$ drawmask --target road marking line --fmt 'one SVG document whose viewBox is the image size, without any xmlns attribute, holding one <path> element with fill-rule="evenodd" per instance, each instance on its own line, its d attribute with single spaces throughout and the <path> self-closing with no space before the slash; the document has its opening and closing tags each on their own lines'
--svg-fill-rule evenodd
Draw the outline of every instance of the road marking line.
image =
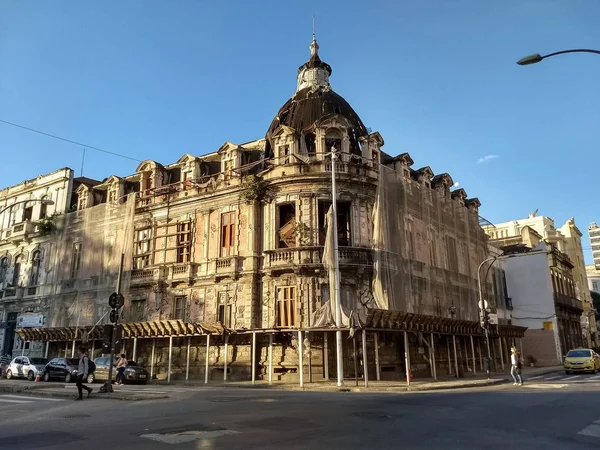
<svg viewBox="0 0 600 450">
<path fill-rule="evenodd" d="M 592 423 L 577 433 L 577 434 L 594 437 L 600 437 L 600 424 L 598 424 Z"/>
<path fill-rule="evenodd" d="M 522 386 L 528 388 L 540 389 L 559 388 L 563 388 L 568 386 L 568 384 L 527 384 L 527 383 Z"/>
<path fill-rule="evenodd" d="M 545 378 L 547 380 L 552 380 L 557 379 L 562 377 L 562 375 L 558 376 L 557 376 Z"/>
<path fill-rule="evenodd" d="M 536 376 L 528 378 L 529 380 L 533 380 L 537 379 L 542 378 L 542 375 L 538 375 L 540 376 Z"/>
<path fill-rule="evenodd" d="M 0 398 L 11 398 L 25 400 L 38 400 L 42 401 L 59 402 L 65 401 L 64 399 L 60 399 L 44 397 L 23 396 L 22 394 L 21 396 L 15 395 L 2 395 Z"/>
<path fill-rule="evenodd" d="M 600 375 L 595 375 L 589 378 L 593 379 L 599 379 L 600 377 Z"/>
<path fill-rule="evenodd" d="M 140 437 L 168 444 L 180 444 L 197 440 L 213 439 L 222 436 L 239 434 L 239 432 L 232 430 L 213 430 L 211 431 L 192 431 L 173 434 L 159 434 L 153 433 L 140 435 Z"/>
<path fill-rule="evenodd" d="M 579 378 L 582 375 L 578 375 L 570 377 L 564 379 L 565 381 L 567 380 L 571 380 Z"/>
<path fill-rule="evenodd" d="M 25 401 L 10 399 L 5 399 L 0 397 L 0 402 L 7 403 L 23 404 L 27 403 L 31 403 L 34 401 Z"/>
</svg>

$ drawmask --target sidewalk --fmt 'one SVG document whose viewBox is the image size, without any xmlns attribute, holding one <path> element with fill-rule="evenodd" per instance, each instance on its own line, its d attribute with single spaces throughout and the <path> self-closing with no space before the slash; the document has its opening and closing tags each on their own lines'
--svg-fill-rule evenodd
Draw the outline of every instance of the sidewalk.
<svg viewBox="0 0 600 450">
<path fill-rule="evenodd" d="M 97 393 L 102 384 L 92 385 L 94 391 L 91 398 L 101 398 L 132 401 L 164 399 L 169 397 L 169 387 L 188 387 L 200 390 L 204 389 L 225 388 L 262 389 L 285 391 L 324 392 L 368 392 L 373 393 L 394 392 L 398 393 L 439 390 L 476 388 L 497 385 L 512 381 L 508 367 L 504 372 L 494 372 L 489 380 L 483 375 L 471 376 L 458 379 L 447 375 L 439 378 L 437 383 L 429 379 L 419 380 L 413 380 L 409 387 L 404 380 L 388 381 L 373 381 L 369 380 L 368 387 L 364 387 L 364 380 L 358 379 L 358 386 L 353 379 L 345 379 L 343 387 L 338 387 L 334 381 L 325 382 L 321 380 L 314 382 L 305 382 L 303 388 L 297 383 L 280 383 L 276 382 L 270 385 L 265 381 L 258 379 L 254 385 L 250 381 L 234 382 L 211 382 L 205 385 L 203 380 L 175 381 L 170 384 L 159 381 L 150 382 L 147 386 L 139 386 L 134 389 L 128 389 L 129 385 L 114 388 L 114 393 Z M 65 397 L 72 397 L 76 395 L 75 384 L 51 383 L 38 383 L 21 380 L 0 380 L 0 393 L 16 393 Z M 525 383 L 529 378 L 563 370 L 562 366 L 524 368 L 522 373 Z M 157 387 L 163 388 L 165 392 L 158 392 L 151 390 Z"/>
</svg>

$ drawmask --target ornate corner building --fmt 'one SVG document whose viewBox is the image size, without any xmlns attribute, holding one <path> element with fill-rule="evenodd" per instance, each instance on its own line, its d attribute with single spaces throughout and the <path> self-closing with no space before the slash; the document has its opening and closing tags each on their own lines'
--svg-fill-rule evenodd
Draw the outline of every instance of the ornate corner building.
<svg viewBox="0 0 600 450">
<path fill-rule="evenodd" d="M 479 264 L 488 257 L 488 239 L 480 224 L 478 200 L 455 188 L 450 174 L 435 175 L 429 167 L 415 169 L 407 152 L 393 158 L 383 151 L 384 140 L 379 133 L 369 131 L 347 101 L 330 88 L 331 67 L 320 59 L 318 43 L 312 38 L 310 59 L 299 68 L 296 92 L 280 109 L 262 139 L 240 144 L 226 142 L 215 152 L 199 157 L 187 154 L 168 166 L 149 160 L 141 163 L 134 174 L 122 178 L 111 176 L 103 181 L 81 180 L 73 187 L 70 202 L 76 210 L 58 216 L 51 238 L 60 265 L 55 268 L 43 327 L 23 327 L 16 331 L 24 341 L 44 342 L 42 354 L 72 354 L 76 342 L 86 342 L 98 354 L 102 337 L 100 325 L 107 322 L 108 296 L 115 288 L 121 254 L 125 255 L 122 289 L 126 301 L 120 317 L 123 324 L 122 350 L 148 366 L 155 377 L 199 376 L 235 379 L 296 379 L 301 374 L 326 380 L 335 366 L 330 283 L 326 248 L 332 232 L 337 234 L 340 282 L 339 299 L 344 315 L 344 356 L 346 376 L 364 375 L 379 379 L 404 377 L 408 373 L 435 377 L 437 368 L 453 374 L 482 371 L 485 343 L 479 321 L 477 280 Z M 500 365 L 509 358 L 509 348 L 524 334 L 524 328 L 512 326 L 507 319 L 493 328 L 491 355 Z M 332 170 L 337 182 L 337 230 L 333 230 L 327 218 L 332 202 Z M 491 275 L 484 278 L 483 287 L 492 309 L 497 309 Z M 354 364 L 361 357 L 363 366 Z"/>
</svg>

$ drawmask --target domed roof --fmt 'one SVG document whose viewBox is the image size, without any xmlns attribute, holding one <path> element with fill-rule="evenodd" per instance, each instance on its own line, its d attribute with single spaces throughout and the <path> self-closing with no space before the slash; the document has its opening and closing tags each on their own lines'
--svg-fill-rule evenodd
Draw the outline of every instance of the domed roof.
<svg viewBox="0 0 600 450">
<path fill-rule="evenodd" d="M 331 89 L 328 78 L 332 71 L 330 66 L 318 57 L 318 45 L 314 37 L 311 46 L 311 59 L 298 69 L 298 90 L 279 110 L 272 122 L 266 134 L 265 158 L 272 156 L 272 139 L 273 135 L 281 125 L 285 125 L 301 133 L 311 128 L 313 124 L 327 116 L 336 114 L 344 117 L 351 125 L 352 129 L 348 129 L 351 149 L 358 149 L 358 138 L 369 134 L 360 118 L 347 101 Z"/>
</svg>

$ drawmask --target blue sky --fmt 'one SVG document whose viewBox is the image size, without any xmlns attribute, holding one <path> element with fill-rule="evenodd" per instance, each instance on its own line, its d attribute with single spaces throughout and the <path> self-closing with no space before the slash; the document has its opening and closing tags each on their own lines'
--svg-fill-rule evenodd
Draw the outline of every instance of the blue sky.
<svg viewBox="0 0 600 450">
<path fill-rule="evenodd" d="M 600 156 L 598 145 L 600 56 L 585 54 L 559 56 L 525 68 L 514 64 L 523 55 L 573 48 L 600 48 L 600 3 L 596 0 L 492 0 L 354 1 L 235 1 L 209 2 L 185 0 L 106 2 L 3 0 L 0 4 L 0 118 L 139 159 L 153 159 L 168 165 L 185 153 L 201 155 L 215 150 L 226 141 L 240 143 L 263 137 L 276 111 L 294 92 L 297 67 L 308 59 L 313 13 L 322 59 L 333 66 L 332 87 L 349 101 L 367 126 L 382 133 L 386 152 L 394 155 L 409 151 L 417 168 L 429 164 L 435 173 L 447 172 L 473 197 L 479 197 L 483 205 L 481 214 L 493 223 L 522 218 L 532 211 L 555 218 L 558 227 L 573 215 L 584 234 L 590 221 L 600 220 L 595 197 Z M 1 187 L 67 166 L 80 172 L 82 147 L 41 136 L 0 123 Z M 137 162 L 87 150 L 84 175 L 95 178 L 134 173 Z"/>
</svg>

